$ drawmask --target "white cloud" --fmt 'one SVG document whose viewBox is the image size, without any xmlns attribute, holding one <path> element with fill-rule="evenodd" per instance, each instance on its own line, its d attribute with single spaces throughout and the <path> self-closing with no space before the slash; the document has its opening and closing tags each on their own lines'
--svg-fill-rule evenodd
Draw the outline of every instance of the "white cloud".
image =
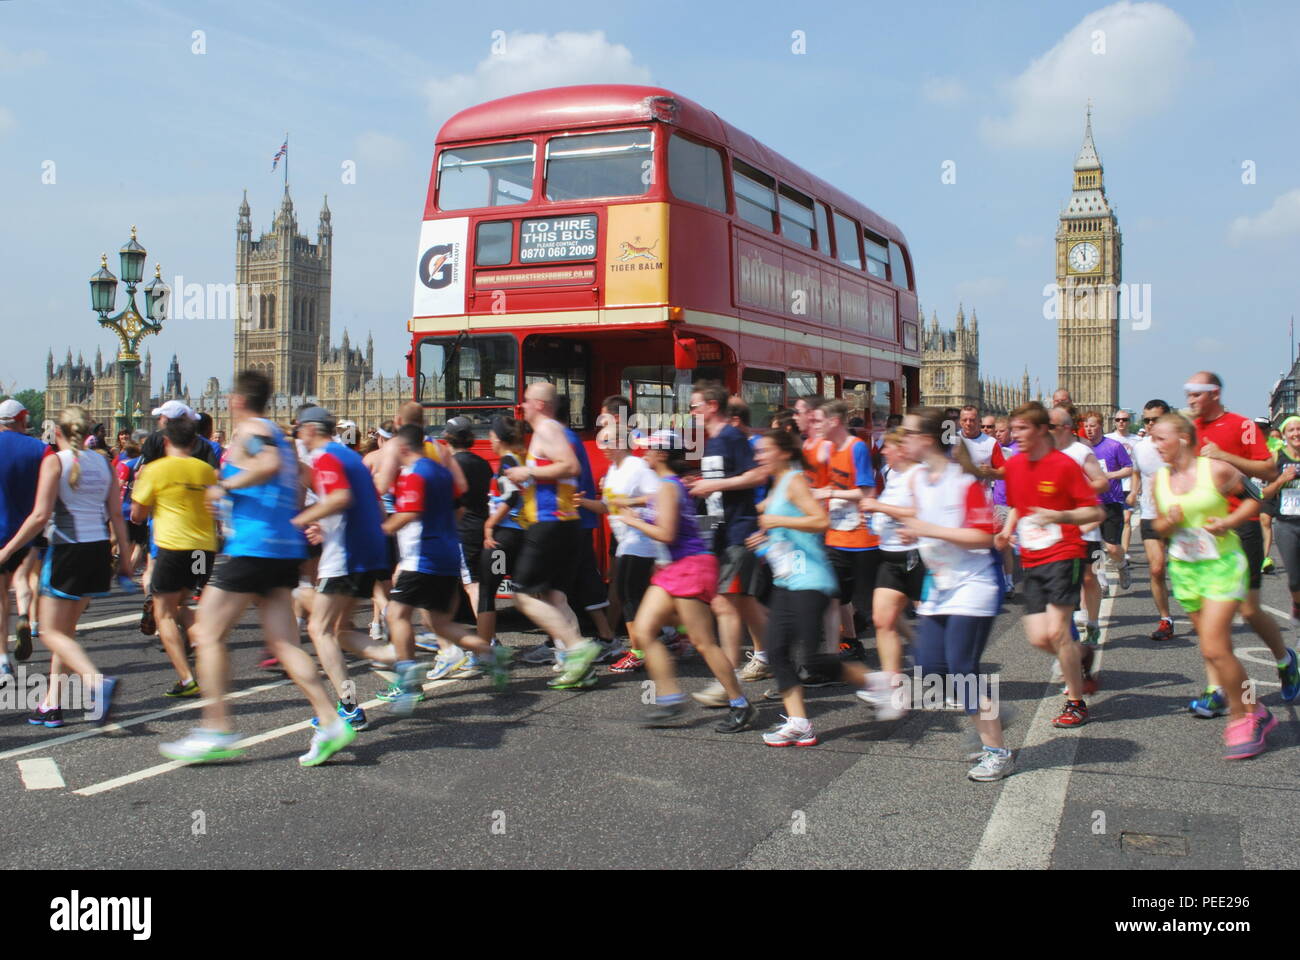
<svg viewBox="0 0 1300 960">
<path fill-rule="evenodd" d="M 375 131 L 366 131 L 357 137 L 355 147 L 359 163 L 367 167 L 375 167 L 381 169 L 388 169 L 401 163 L 407 155 L 407 147 L 404 142 L 394 137 Z"/>
<path fill-rule="evenodd" d="M 927 102 L 943 105 L 954 105 L 962 102 L 967 99 L 968 93 L 963 84 L 957 78 L 928 76 L 923 81 L 921 91 L 923 97 Z"/>
<path fill-rule="evenodd" d="M 631 52 L 624 46 L 607 40 L 602 30 L 588 33 L 562 32 L 551 35 L 536 33 L 511 33 L 498 40 L 499 52 L 491 52 L 475 66 L 473 72 L 428 80 L 424 87 L 431 115 L 436 122 L 443 121 L 460 109 L 489 100 L 530 90 L 586 83 L 649 83 L 651 71 L 634 63 Z"/>
<path fill-rule="evenodd" d="M 1125 0 L 1087 15 L 1047 52 L 1033 61 L 1005 90 L 1011 112 L 1003 117 L 985 117 L 980 125 L 984 136 L 992 143 L 1010 146 L 1055 146 L 1079 140 L 1086 100 L 1091 96 L 1099 126 L 1111 136 L 1168 105 L 1186 72 L 1194 37 L 1191 28 L 1177 13 L 1155 2 L 1130 3 Z"/>
<path fill-rule="evenodd" d="M 1229 228 L 1228 241 L 1230 245 L 1237 246 L 1247 242 L 1272 240 L 1300 232 L 1300 187 L 1278 196 L 1267 210 L 1253 217 L 1243 216 L 1234 219 Z"/>
</svg>

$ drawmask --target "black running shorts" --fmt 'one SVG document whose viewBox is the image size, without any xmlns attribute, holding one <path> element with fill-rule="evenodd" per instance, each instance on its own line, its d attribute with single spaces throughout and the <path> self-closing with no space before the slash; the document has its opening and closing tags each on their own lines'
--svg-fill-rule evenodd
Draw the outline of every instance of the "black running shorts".
<svg viewBox="0 0 1300 960">
<path fill-rule="evenodd" d="M 215 556 L 214 552 L 201 550 L 170 550 L 160 548 L 153 564 L 150 592 L 154 594 L 201 590 L 212 573 Z"/>
<path fill-rule="evenodd" d="M 113 572 L 111 543 L 107 540 L 85 543 L 56 545 L 46 551 L 41 580 L 41 591 L 43 595 L 75 600 L 109 595 Z"/>
<path fill-rule="evenodd" d="M 1263 547 L 1262 527 L 1258 520 L 1253 520 L 1240 524 L 1236 530 L 1247 560 L 1248 574 L 1248 590 L 1255 591 L 1260 589 L 1262 580 L 1262 566 L 1264 558 Z"/>
<path fill-rule="evenodd" d="M 449 614 L 453 612 L 458 602 L 462 584 L 459 576 L 430 574 L 403 570 L 398 575 L 390 594 L 390 600 L 407 606 Z"/>
<path fill-rule="evenodd" d="M 876 584 L 881 551 L 877 549 L 861 550 L 847 550 L 827 546 L 826 551 L 829 562 L 837 578 L 839 604 L 853 603 L 859 597 L 865 598 L 863 602 L 869 605 L 872 592 Z"/>
<path fill-rule="evenodd" d="M 293 589 L 297 587 L 302 559 L 294 559 L 236 556 L 219 556 L 208 585 L 228 593 L 264 596 L 277 589 Z"/>
<path fill-rule="evenodd" d="M 30 545 L 26 545 L 14 552 L 10 559 L 0 566 L 0 575 L 7 575 L 16 572 L 18 568 L 24 561 L 30 549 Z"/>
<path fill-rule="evenodd" d="M 1073 609 L 1078 605 L 1084 565 L 1087 561 L 1081 558 L 1055 561 L 1026 568 L 1024 572 L 1023 592 L 1026 615 L 1045 613 L 1048 605 L 1067 607 Z"/>
<path fill-rule="evenodd" d="M 579 538 L 590 535 L 577 520 L 569 521 L 545 521 L 532 524 L 525 531 L 513 578 L 516 591 L 535 595 L 553 589 L 570 595 L 573 591 L 578 569 L 580 547 Z"/>
<path fill-rule="evenodd" d="M 1119 545 L 1122 541 L 1125 517 L 1123 504 L 1108 502 L 1101 504 L 1105 515 L 1101 524 L 1100 529 L 1103 541 L 1108 544 Z"/>
<path fill-rule="evenodd" d="M 1140 519 L 1140 530 L 1142 540 L 1164 540 L 1153 528 L 1154 519 Z"/>
<path fill-rule="evenodd" d="M 772 589 L 770 568 L 743 544 L 726 546 L 719 554 L 719 573 L 717 593 L 724 595 L 746 595 L 765 600 Z"/>
<path fill-rule="evenodd" d="M 913 601 L 919 601 L 925 574 L 925 568 L 917 550 L 901 551 L 888 551 L 880 550 L 875 582 L 875 588 L 892 590 L 903 594 Z"/>
<path fill-rule="evenodd" d="M 381 579 L 382 571 L 365 571 L 353 573 L 343 576 L 322 578 L 318 581 L 317 592 L 324 595 L 343 595 L 358 598 L 367 598 L 372 595 L 375 585 Z"/>
</svg>

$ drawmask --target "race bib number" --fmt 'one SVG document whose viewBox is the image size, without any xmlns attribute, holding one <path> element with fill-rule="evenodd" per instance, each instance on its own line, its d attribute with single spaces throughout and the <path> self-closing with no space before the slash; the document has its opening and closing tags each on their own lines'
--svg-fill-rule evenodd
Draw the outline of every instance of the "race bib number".
<svg viewBox="0 0 1300 960">
<path fill-rule="evenodd" d="M 871 523 L 872 531 L 877 537 L 883 541 L 893 541 L 896 522 L 889 516 L 882 512 L 876 512 L 872 514 Z"/>
<path fill-rule="evenodd" d="M 1185 562 L 1194 562 L 1217 559 L 1219 555 L 1216 537 L 1205 528 L 1195 527 L 1193 528 L 1180 528 L 1174 532 L 1170 542 L 1170 557 Z"/>
<path fill-rule="evenodd" d="M 852 531 L 859 528 L 861 520 L 857 502 L 832 497 L 829 501 L 829 528 L 836 531 Z"/>
<path fill-rule="evenodd" d="M 1017 525 L 1017 535 L 1022 549 L 1029 551 L 1041 551 L 1050 548 L 1062 539 L 1061 525 L 1055 523 L 1043 524 L 1036 521 L 1031 517 L 1027 517 L 1020 520 Z"/>
<path fill-rule="evenodd" d="M 962 551 L 954 545 L 941 541 L 923 539 L 920 544 L 919 552 L 934 585 L 938 590 L 946 592 L 957 586 L 960 579 L 956 565 Z"/>
<path fill-rule="evenodd" d="M 701 475 L 703 479 L 720 479 L 724 477 L 724 462 L 723 457 L 715 455 L 703 457 L 701 461 Z M 722 492 L 718 491 L 708 495 L 706 499 L 706 511 L 709 516 L 720 520 L 724 515 Z"/>
<path fill-rule="evenodd" d="M 775 579 L 787 579 L 794 573 L 793 550 L 791 544 L 784 542 L 775 542 L 770 544 L 766 557 L 771 567 Z"/>
<path fill-rule="evenodd" d="M 1280 513 L 1284 516 L 1300 516 L 1300 488 L 1285 488 L 1281 490 L 1280 505 Z"/>
</svg>

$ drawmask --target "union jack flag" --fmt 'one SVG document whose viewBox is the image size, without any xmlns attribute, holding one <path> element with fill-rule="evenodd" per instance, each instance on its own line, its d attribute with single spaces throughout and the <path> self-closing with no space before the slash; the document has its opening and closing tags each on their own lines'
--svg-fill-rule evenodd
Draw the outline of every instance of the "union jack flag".
<svg viewBox="0 0 1300 960">
<path fill-rule="evenodd" d="M 273 158 L 272 173 L 275 170 L 278 164 L 279 160 L 287 155 L 288 144 L 286 139 Z"/>
</svg>

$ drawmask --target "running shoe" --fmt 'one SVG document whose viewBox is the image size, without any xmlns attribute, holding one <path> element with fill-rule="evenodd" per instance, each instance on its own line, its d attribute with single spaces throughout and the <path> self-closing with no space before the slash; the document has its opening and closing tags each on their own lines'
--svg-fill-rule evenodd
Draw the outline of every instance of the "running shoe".
<svg viewBox="0 0 1300 960">
<path fill-rule="evenodd" d="M 269 651 L 265 650 L 262 652 L 267 655 L 258 663 L 259 668 L 265 670 L 273 670 L 280 669 L 280 663 L 278 659 L 269 655 Z"/>
<path fill-rule="evenodd" d="M 599 647 L 599 651 L 592 663 L 603 663 L 616 658 L 622 654 L 623 650 L 615 639 L 605 640 L 598 638 L 592 641 Z"/>
<path fill-rule="evenodd" d="M 436 653 L 440 651 L 441 647 L 438 642 L 437 634 L 425 632 L 417 635 L 414 642 L 417 649 L 427 652 L 432 652 Z"/>
<path fill-rule="evenodd" d="M 44 726 L 48 728 L 58 728 L 64 725 L 61 710 L 57 708 L 47 708 L 43 706 L 39 706 L 36 712 L 28 718 L 28 723 L 37 726 Z"/>
<path fill-rule="evenodd" d="M 108 724 L 115 693 L 120 687 L 119 677 L 103 677 L 99 685 L 92 710 L 87 711 L 86 719 L 100 725 Z"/>
<path fill-rule="evenodd" d="M 178 681 L 172 689 L 164 694 L 167 698 L 193 698 L 201 696 L 200 690 L 196 680 L 192 679 L 187 683 Z"/>
<path fill-rule="evenodd" d="M 409 716 L 417 704 L 425 699 L 420 678 L 421 665 L 414 661 L 402 661 L 395 665 L 397 676 L 391 687 L 378 697 L 392 703 L 394 715 Z"/>
<path fill-rule="evenodd" d="M 32 628 L 28 617 L 25 615 L 18 617 L 15 630 L 16 640 L 16 645 L 14 653 L 15 659 L 19 662 L 24 662 L 30 658 L 32 651 Z"/>
<path fill-rule="evenodd" d="M 860 640 L 855 638 L 851 640 L 841 640 L 838 649 L 838 656 L 841 661 L 850 661 L 865 662 L 866 656 L 866 652 Z"/>
<path fill-rule="evenodd" d="M 772 674 L 766 661 L 759 659 L 757 655 L 751 652 L 748 656 L 748 661 L 738 674 L 740 680 L 746 682 L 754 682 L 772 678 Z"/>
<path fill-rule="evenodd" d="M 235 747 L 240 738 L 237 733 L 216 731 L 201 727 L 195 727 L 182 740 L 160 744 L 159 750 L 162 755 L 173 760 L 195 763 L 208 762 L 236 758 L 243 752 Z"/>
<path fill-rule="evenodd" d="M 1099 625 L 1087 624 L 1082 642 L 1090 647 L 1094 647 L 1099 646 L 1101 633 Z"/>
<path fill-rule="evenodd" d="M 1266 735 L 1278 726 L 1278 720 L 1265 708 L 1261 708 L 1239 720 L 1229 722 L 1224 731 L 1225 750 L 1223 755 L 1225 759 L 1243 759 L 1257 755 L 1265 749 Z"/>
<path fill-rule="evenodd" d="M 548 643 L 544 643 L 531 649 L 520 656 L 520 660 L 525 663 L 535 665 L 540 665 L 551 664 L 556 660 L 554 647 Z"/>
<path fill-rule="evenodd" d="M 477 655 L 470 653 L 466 653 L 464 657 L 464 661 L 462 665 L 452 671 L 448 676 L 452 679 L 470 679 L 481 675 L 483 671 Z"/>
<path fill-rule="evenodd" d="M 873 709 L 876 719 L 882 721 L 893 721 L 901 718 L 908 712 L 903 704 L 907 691 L 902 689 L 897 690 L 885 687 L 870 687 L 855 692 L 856 697 L 867 704 Z"/>
<path fill-rule="evenodd" d="M 340 701 L 336 705 L 337 716 L 341 719 L 346 720 L 352 729 L 358 732 L 368 728 L 368 720 L 363 708 L 359 705 L 350 710 Z M 319 718 L 313 717 L 310 724 L 315 728 L 321 729 Z"/>
<path fill-rule="evenodd" d="M 158 633 L 154 611 L 152 595 L 150 594 L 145 597 L 142 608 L 142 613 L 139 628 L 141 633 L 146 636 L 154 636 Z"/>
<path fill-rule="evenodd" d="M 774 747 L 799 746 L 810 746 L 818 744 L 818 740 L 810 724 L 806 723 L 797 727 L 790 718 L 782 715 L 784 723 L 763 734 L 763 740 L 766 745 Z"/>
<path fill-rule="evenodd" d="M 645 660 L 634 651 L 628 650 L 623 657 L 610 666 L 610 671 L 614 673 L 629 673 L 644 668 Z"/>
<path fill-rule="evenodd" d="M 729 706 L 729 697 L 721 683 L 715 680 L 703 690 L 691 694 L 692 698 L 703 706 L 711 708 L 724 708 Z"/>
<path fill-rule="evenodd" d="M 1161 618 L 1157 629 L 1150 635 L 1150 639 L 1157 641 L 1165 641 L 1174 639 L 1174 625 L 1172 619 L 1168 618 Z"/>
<path fill-rule="evenodd" d="M 1275 573 L 1275 564 L 1271 557 L 1266 557 L 1263 561 L 1261 567 L 1261 572 L 1264 574 L 1271 574 Z"/>
<path fill-rule="evenodd" d="M 772 687 L 765 690 L 763 694 L 763 699 L 770 701 L 783 701 L 783 696 L 779 689 L 775 687 Z"/>
<path fill-rule="evenodd" d="M 729 706 L 728 716 L 714 726 L 714 731 L 721 733 L 735 733 L 750 729 L 754 720 L 757 716 L 757 710 L 752 703 L 747 703 L 742 707 Z"/>
<path fill-rule="evenodd" d="M 440 649 L 433 666 L 426 675 L 426 679 L 434 681 L 448 677 L 451 673 L 464 667 L 468 661 L 468 656 L 460 647 L 453 645 L 444 649 Z"/>
<path fill-rule="evenodd" d="M 594 668 L 589 667 L 586 673 L 576 680 L 566 681 L 566 672 L 549 680 L 547 685 L 551 689 L 558 690 L 581 689 L 588 689 L 595 686 L 597 682 L 597 676 Z"/>
<path fill-rule="evenodd" d="M 1300 666 L 1295 649 L 1287 648 L 1287 665 L 1277 668 L 1282 687 L 1281 693 L 1283 701 L 1289 703 L 1293 702 L 1300 693 Z"/>
<path fill-rule="evenodd" d="M 566 652 L 564 659 L 564 668 L 554 685 L 558 688 L 575 685 L 585 678 L 592 670 L 593 665 L 601 652 L 600 645 L 593 641 L 587 641 Z"/>
<path fill-rule="evenodd" d="M 1226 699 L 1220 688 L 1207 689 L 1203 696 L 1190 702 L 1188 708 L 1191 713 L 1202 718 L 1213 718 L 1226 715 L 1228 711 Z"/>
<path fill-rule="evenodd" d="M 510 669 L 512 665 L 514 653 L 512 648 L 501 643 L 492 647 L 492 661 L 489 667 L 490 677 L 497 692 L 504 691 L 508 683 Z"/>
<path fill-rule="evenodd" d="M 684 699 L 672 702 L 655 703 L 643 714 L 642 725 L 647 728 L 653 728 L 673 725 L 673 722 L 681 718 L 687 712 L 687 705 Z"/>
<path fill-rule="evenodd" d="M 322 764 L 331 756 L 344 748 L 355 739 L 356 729 L 348 722 L 335 721 L 330 727 L 317 729 L 313 733 L 308 752 L 298 758 L 301 766 L 314 766 Z"/>
<path fill-rule="evenodd" d="M 378 641 L 383 639 L 384 635 L 384 627 L 382 623 L 378 621 L 374 621 L 370 624 L 369 633 L 370 639 Z"/>
<path fill-rule="evenodd" d="M 1131 574 L 1130 562 L 1126 557 L 1121 564 L 1119 564 L 1117 570 L 1119 585 L 1121 589 L 1126 591 L 1130 588 L 1132 579 Z"/>
<path fill-rule="evenodd" d="M 1081 700 L 1075 701 L 1067 699 L 1062 713 L 1052 721 L 1054 726 L 1060 728 L 1069 728 L 1081 726 L 1088 722 L 1088 712 L 1085 702 Z"/>
<path fill-rule="evenodd" d="M 996 752 L 986 748 L 983 752 L 977 764 L 968 771 L 968 779 L 980 782 L 989 782 L 1001 779 L 1011 774 L 1014 768 L 1014 762 L 1012 754 L 1008 751 L 1004 752 Z"/>
</svg>

